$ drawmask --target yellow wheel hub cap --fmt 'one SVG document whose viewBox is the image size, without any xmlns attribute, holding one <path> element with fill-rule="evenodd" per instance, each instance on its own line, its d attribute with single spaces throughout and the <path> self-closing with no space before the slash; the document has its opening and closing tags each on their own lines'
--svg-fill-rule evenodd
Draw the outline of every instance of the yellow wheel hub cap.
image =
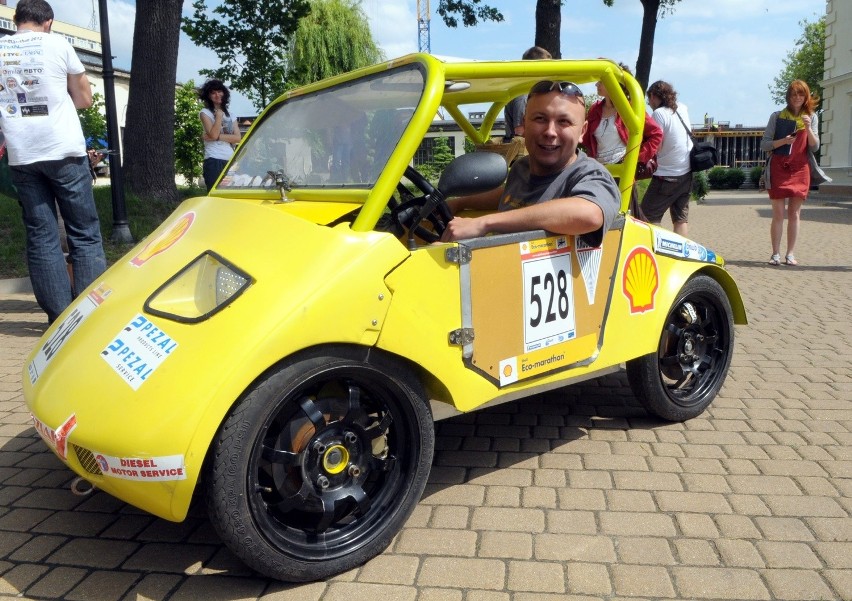
<svg viewBox="0 0 852 601">
<path fill-rule="evenodd" d="M 332 475 L 341 473 L 346 467 L 349 461 L 349 452 L 343 445 L 332 445 L 325 452 L 322 463 L 325 470 Z"/>
</svg>

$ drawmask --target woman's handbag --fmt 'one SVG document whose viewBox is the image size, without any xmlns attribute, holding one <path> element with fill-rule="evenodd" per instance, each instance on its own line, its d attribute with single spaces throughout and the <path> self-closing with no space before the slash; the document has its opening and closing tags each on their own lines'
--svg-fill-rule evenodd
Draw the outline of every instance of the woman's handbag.
<svg viewBox="0 0 852 601">
<path fill-rule="evenodd" d="M 655 155 L 647 161 L 638 163 L 636 169 L 635 180 L 648 179 L 653 176 L 657 169 L 657 159 Z"/>
<path fill-rule="evenodd" d="M 707 170 L 715 166 L 718 162 L 718 152 L 716 148 L 713 144 L 706 142 L 698 142 L 692 133 L 678 113 L 674 111 L 684 127 L 693 143 L 693 146 L 690 152 L 690 163 L 691 171 L 696 172 Z"/>
</svg>

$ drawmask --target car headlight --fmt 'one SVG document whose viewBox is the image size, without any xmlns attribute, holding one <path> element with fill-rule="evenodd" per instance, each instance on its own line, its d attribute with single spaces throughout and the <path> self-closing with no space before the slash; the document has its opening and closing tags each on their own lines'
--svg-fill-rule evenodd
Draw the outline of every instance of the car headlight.
<svg viewBox="0 0 852 601">
<path fill-rule="evenodd" d="M 206 251 L 172 277 L 147 299 L 144 305 L 146 312 L 183 323 L 195 323 L 205 320 L 231 303 L 250 286 L 253 278 L 212 251 Z"/>
</svg>

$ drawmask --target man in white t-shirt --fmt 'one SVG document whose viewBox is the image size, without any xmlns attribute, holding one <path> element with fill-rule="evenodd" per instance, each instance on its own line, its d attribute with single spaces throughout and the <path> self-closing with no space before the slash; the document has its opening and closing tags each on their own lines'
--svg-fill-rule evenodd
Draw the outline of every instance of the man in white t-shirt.
<svg viewBox="0 0 852 601">
<path fill-rule="evenodd" d="M 684 236 L 688 236 L 688 221 L 689 203 L 693 180 L 689 156 L 692 144 L 687 127 L 690 122 L 686 106 L 677 102 L 677 94 L 669 82 L 655 81 L 647 90 L 648 102 L 653 110 L 652 117 L 659 125 L 663 131 L 663 141 L 657 154 L 658 166 L 644 197 L 641 206 L 648 222 L 659 225 L 664 214 L 668 210 L 671 216 L 674 232 Z"/>
<path fill-rule="evenodd" d="M 92 92 L 82 64 L 74 50 L 64 37 L 50 34 L 54 14 L 51 6 L 45 0 L 19 0 L 14 17 L 17 28 L 16 34 L 0 39 L 0 65 L 3 75 L 0 85 L 0 128 L 6 138 L 11 178 L 18 192 L 26 230 L 28 267 L 36 300 L 47 314 L 50 324 L 106 267 L 99 221 L 92 191 L 92 182 L 84 137 L 76 109 L 91 107 Z M 73 286 L 61 246 L 56 211 L 57 204 L 64 220 L 73 275 Z"/>
</svg>

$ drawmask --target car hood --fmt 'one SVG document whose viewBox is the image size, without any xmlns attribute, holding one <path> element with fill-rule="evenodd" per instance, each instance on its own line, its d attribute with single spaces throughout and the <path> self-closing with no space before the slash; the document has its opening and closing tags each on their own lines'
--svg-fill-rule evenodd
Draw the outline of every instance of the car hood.
<svg viewBox="0 0 852 601">
<path fill-rule="evenodd" d="M 215 430 L 224 412 L 260 374 L 281 359 L 300 349 L 332 341 L 374 345 L 391 298 L 383 277 L 410 254 L 392 235 L 376 232 L 354 232 L 345 224 L 327 228 L 289 214 L 282 204 L 205 197 L 186 201 L 161 227 L 101 276 L 44 335 L 24 365 L 24 395 L 38 423 L 53 430 L 74 416 L 75 428 L 71 440 L 105 454 L 124 456 L 170 455 L 183 452 L 197 429 Z M 248 275 L 251 281 L 243 293 L 224 309 L 197 323 L 183 323 L 145 312 L 144 303 L 156 290 L 197 257 L 211 250 Z M 136 337 L 134 352 L 121 355 L 120 341 Z"/>
</svg>

